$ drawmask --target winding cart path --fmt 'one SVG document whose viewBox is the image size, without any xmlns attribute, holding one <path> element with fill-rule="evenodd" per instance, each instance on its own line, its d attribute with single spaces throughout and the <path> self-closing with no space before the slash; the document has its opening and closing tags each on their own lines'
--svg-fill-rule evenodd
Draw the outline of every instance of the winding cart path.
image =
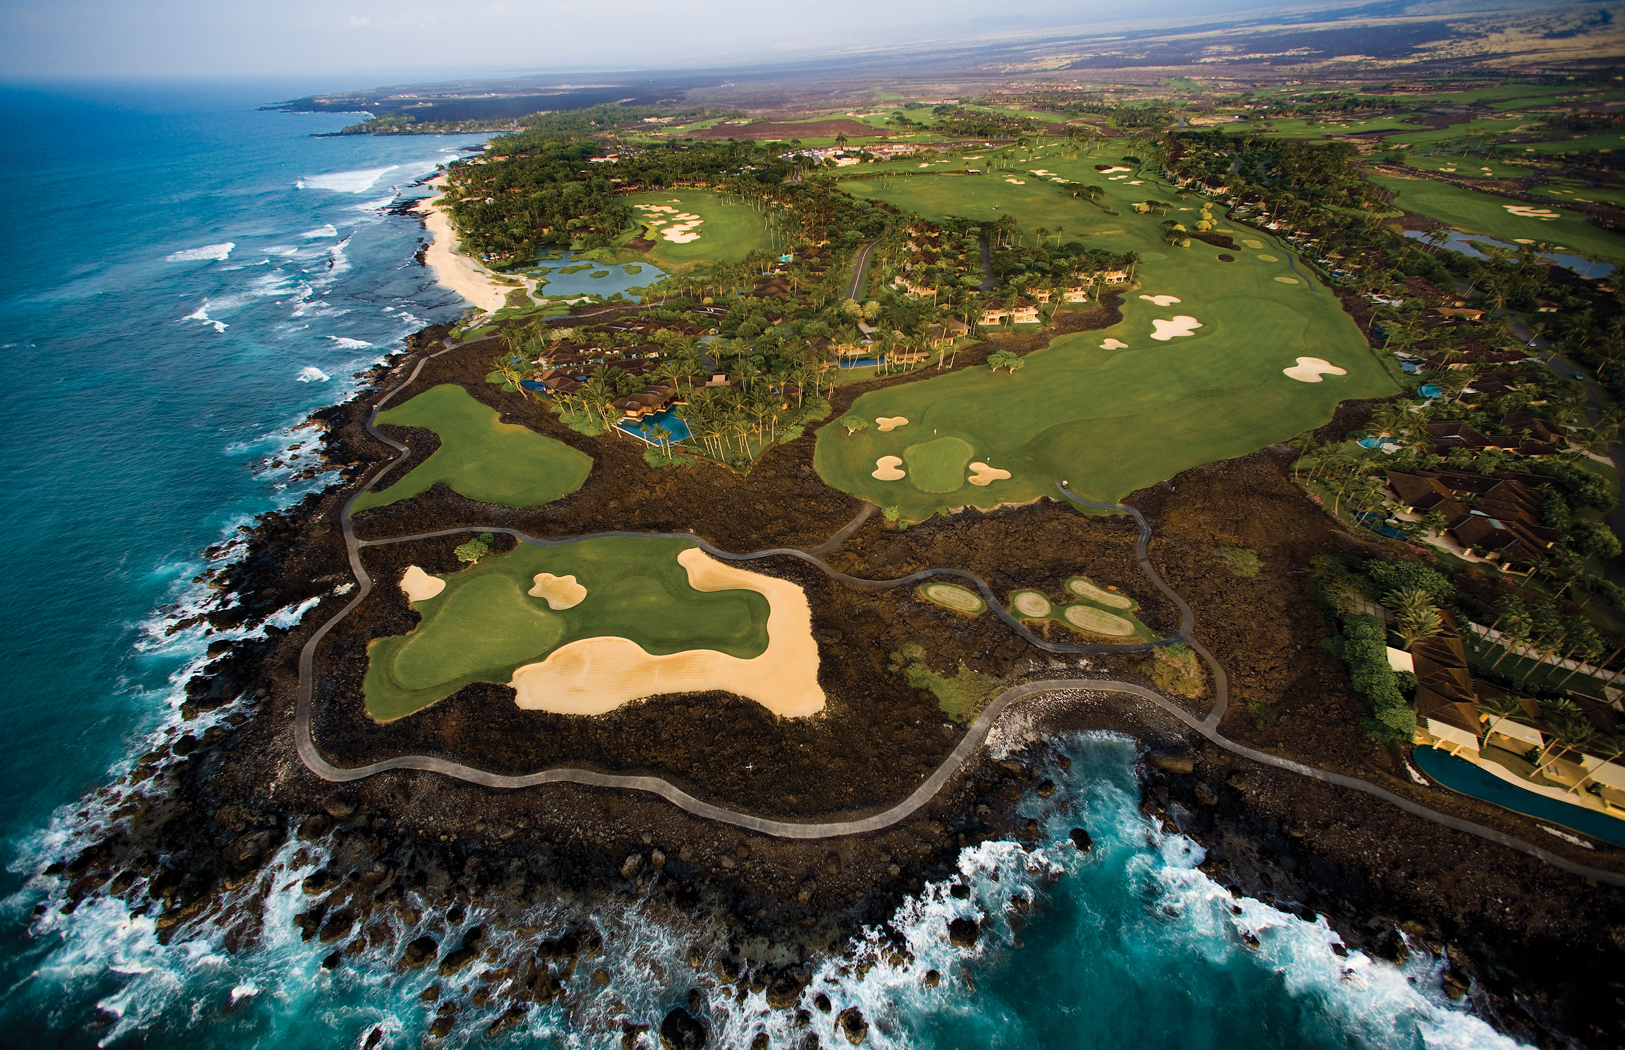
<svg viewBox="0 0 1625 1050">
<path fill-rule="evenodd" d="M 358 766 L 339 767 L 327 761 L 314 741 L 311 723 L 315 656 L 322 640 L 369 596 L 374 585 L 361 560 L 362 548 L 459 533 L 504 532 L 532 545 L 557 545 L 588 537 L 535 538 L 513 529 L 497 529 L 479 525 L 379 540 L 360 540 L 354 533 L 350 512 L 355 499 L 369 490 L 411 451 L 380 432 L 374 426 L 379 410 L 417 379 L 426 362 L 459 347 L 453 346 L 421 358 L 406 379 L 375 402 L 366 424 L 367 433 L 398 452 L 346 502 L 341 512 L 342 533 L 357 586 L 355 596 L 307 640 L 299 655 L 298 703 L 293 733 L 299 757 L 314 774 L 330 782 L 350 782 L 397 769 L 433 772 L 488 787 L 509 789 L 559 783 L 642 791 L 657 795 L 690 814 L 764 834 L 793 839 L 823 839 L 876 831 L 905 820 L 927 803 L 980 749 L 998 718 L 1010 707 L 1035 696 L 1075 693 L 1117 693 L 1156 705 L 1222 749 L 1246 759 L 1380 798 L 1418 817 L 1526 853 L 1563 870 L 1608 884 L 1625 886 L 1625 874 L 1586 866 L 1504 833 L 1429 808 L 1367 781 L 1295 762 L 1230 741 L 1217 731 L 1228 706 L 1227 678 L 1222 667 L 1194 637 L 1194 611 L 1156 572 L 1147 552 L 1153 530 L 1135 507 L 1090 501 L 1073 494 L 1064 481 L 1056 487 L 1064 498 L 1087 507 L 1131 516 L 1140 528 L 1135 555 L 1144 574 L 1180 611 L 1180 632 L 1162 641 L 1129 645 L 1062 645 L 1038 638 L 999 604 L 987 583 L 974 573 L 954 568 L 928 569 L 894 580 L 868 580 L 847 575 L 824 562 L 822 556 L 838 548 L 874 513 L 867 503 L 854 520 L 823 544 L 809 550 L 778 548 L 746 553 L 725 552 L 697 535 L 612 532 L 591 534 L 607 536 L 669 536 L 687 539 L 717 558 L 740 562 L 785 555 L 807 562 L 847 585 L 877 589 L 905 587 L 933 577 L 952 577 L 974 585 L 992 611 L 1028 643 L 1057 655 L 1142 651 L 1179 641 L 1200 655 L 1213 677 L 1215 702 L 1205 717 L 1190 711 L 1152 689 L 1136 683 L 1104 678 L 1057 678 L 1026 682 L 1004 691 L 981 712 L 952 753 L 905 799 L 880 813 L 848 820 L 812 823 L 773 820 L 704 802 L 659 777 L 606 774 L 582 768 L 556 767 L 524 775 L 500 775 L 435 756 L 409 755 Z"/>
</svg>

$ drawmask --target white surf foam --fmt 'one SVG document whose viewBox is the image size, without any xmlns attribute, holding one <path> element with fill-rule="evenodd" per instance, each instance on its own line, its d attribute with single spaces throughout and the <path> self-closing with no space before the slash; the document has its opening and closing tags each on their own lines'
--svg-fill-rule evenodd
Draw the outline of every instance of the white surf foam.
<svg viewBox="0 0 1625 1050">
<path fill-rule="evenodd" d="M 371 348 L 374 344 L 367 341 L 346 337 L 329 335 L 324 337 L 334 342 L 340 347 L 347 349 L 362 349 Z"/>
<path fill-rule="evenodd" d="M 191 314 L 187 315 L 182 320 L 196 320 L 213 326 L 217 333 L 223 333 L 229 325 L 223 322 L 208 317 L 209 300 L 205 299 L 203 303 Z"/>
<path fill-rule="evenodd" d="M 298 373 L 296 380 L 300 382 L 327 382 L 331 377 L 321 370 L 313 366 L 307 366 Z"/>
<path fill-rule="evenodd" d="M 335 192 L 360 193 L 370 189 L 385 173 L 396 169 L 400 165 L 391 165 L 386 167 L 338 172 L 305 177 L 295 183 L 298 189 L 321 189 Z"/>
<path fill-rule="evenodd" d="M 235 246 L 234 242 L 224 242 L 224 243 L 208 245 L 196 248 L 177 251 L 166 256 L 166 261 L 179 262 L 212 260 L 219 261 L 227 259 Z"/>
<path fill-rule="evenodd" d="M 321 227 L 304 232 L 301 236 L 308 239 L 335 237 L 339 234 L 336 228 L 333 224 L 329 223 Z M 284 254 L 291 254 L 298 249 L 290 249 Z"/>
</svg>

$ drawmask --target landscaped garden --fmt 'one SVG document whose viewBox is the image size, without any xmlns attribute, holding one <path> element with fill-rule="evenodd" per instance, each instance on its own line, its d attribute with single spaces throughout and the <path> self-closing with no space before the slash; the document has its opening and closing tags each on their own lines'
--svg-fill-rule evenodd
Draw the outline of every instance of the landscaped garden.
<svg viewBox="0 0 1625 1050">
<path fill-rule="evenodd" d="M 356 512 L 393 503 L 418 495 L 439 482 L 470 499 L 515 508 L 546 504 L 580 488 L 592 468 L 591 457 L 525 427 L 501 422 L 497 412 L 475 400 L 462 386 L 447 384 L 438 386 L 378 415 L 378 424 L 430 429 L 439 436 L 442 445 L 425 461 L 386 489 L 369 491 L 357 498 L 353 508 Z"/>
</svg>

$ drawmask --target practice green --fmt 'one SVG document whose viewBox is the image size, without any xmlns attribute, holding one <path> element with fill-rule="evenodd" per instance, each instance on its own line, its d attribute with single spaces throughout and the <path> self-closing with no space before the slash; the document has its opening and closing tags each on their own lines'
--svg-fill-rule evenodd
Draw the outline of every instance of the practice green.
<svg viewBox="0 0 1625 1050">
<path fill-rule="evenodd" d="M 972 447 L 962 439 L 955 437 L 944 437 L 909 446 L 903 451 L 903 459 L 913 486 L 927 492 L 940 493 L 953 492 L 965 485 L 967 468 L 974 453 Z"/>
<path fill-rule="evenodd" d="M 592 458 L 562 443 L 519 425 L 501 423 L 497 412 L 475 400 L 461 385 L 445 384 L 431 388 L 402 405 L 379 414 L 377 423 L 431 429 L 441 438 L 441 447 L 401 480 L 382 491 L 370 491 L 355 500 L 355 512 L 389 504 L 418 495 L 439 481 L 470 499 L 515 508 L 544 505 L 582 487 L 592 467 Z"/>
<path fill-rule="evenodd" d="M 628 638 L 654 656 L 707 648 L 746 660 L 762 655 L 767 646 L 768 600 L 761 594 L 750 590 L 696 591 L 676 555 L 695 545 L 686 540 L 636 537 L 600 537 L 548 547 L 524 545 L 505 555 L 486 557 L 470 568 L 443 577 L 447 585 L 438 596 L 414 603 L 424 619 L 412 633 L 373 640 L 363 689 L 368 713 L 381 722 L 411 714 L 476 681 L 507 683 L 518 667 L 543 660 L 554 650 L 580 639 L 610 636 Z M 585 598 L 569 610 L 553 611 L 544 598 L 529 595 L 536 574 L 571 575 L 587 590 Z"/>
</svg>

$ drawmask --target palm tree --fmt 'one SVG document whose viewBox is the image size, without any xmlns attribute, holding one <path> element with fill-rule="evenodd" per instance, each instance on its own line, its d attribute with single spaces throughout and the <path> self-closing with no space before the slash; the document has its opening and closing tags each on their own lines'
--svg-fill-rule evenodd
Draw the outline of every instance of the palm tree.
<svg viewBox="0 0 1625 1050">
<path fill-rule="evenodd" d="M 1479 710 L 1493 716 L 1481 722 L 1480 750 L 1487 746 L 1488 739 L 1504 720 L 1525 718 L 1526 714 L 1520 700 L 1509 694 L 1493 693 L 1481 698 L 1478 702 Z"/>
<path fill-rule="evenodd" d="M 1598 734 L 1587 744 L 1587 751 L 1601 759 L 1598 768 L 1611 763 L 1625 754 L 1625 736 L 1617 734 L 1611 735 Z M 1588 769 L 1575 785 L 1569 789 L 1570 793 L 1577 792 L 1591 780 L 1596 770 Z"/>
</svg>

